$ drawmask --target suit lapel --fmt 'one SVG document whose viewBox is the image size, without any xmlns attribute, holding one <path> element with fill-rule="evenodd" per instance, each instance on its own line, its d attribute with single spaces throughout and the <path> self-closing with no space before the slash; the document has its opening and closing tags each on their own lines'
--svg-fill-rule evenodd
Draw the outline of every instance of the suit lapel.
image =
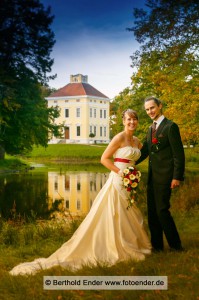
<svg viewBox="0 0 199 300">
<path fill-rule="evenodd" d="M 167 118 L 164 118 L 163 120 L 158 127 L 156 133 L 156 137 L 158 137 L 158 136 L 164 127 L 167 123 Z"/>
<path fill-rule="evenodd" d="M 147 139 L 148 146 L 149 145 L 151 145 L 151 136 L 152 132 L 151 125 L 148 130 Z"/>
</svg>

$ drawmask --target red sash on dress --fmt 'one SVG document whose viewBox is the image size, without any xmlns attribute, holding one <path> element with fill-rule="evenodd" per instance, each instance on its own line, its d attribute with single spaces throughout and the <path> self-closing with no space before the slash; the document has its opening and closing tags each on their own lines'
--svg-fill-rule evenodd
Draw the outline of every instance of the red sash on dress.
<svg viewBox="0 0 199 300">
<path fill-rule="evenodd" d="M 119 158 L 115 158 L 114 161 L 114 162 L 118 162 L 129 163 L 131 160 Z"/>
</svg>

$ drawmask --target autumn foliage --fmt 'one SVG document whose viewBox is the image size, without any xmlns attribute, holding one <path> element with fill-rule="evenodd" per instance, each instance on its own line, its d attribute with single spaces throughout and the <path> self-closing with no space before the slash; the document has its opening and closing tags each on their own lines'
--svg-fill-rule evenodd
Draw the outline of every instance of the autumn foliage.
<svg viewBox="0 0 199 300">
<path fill-rule="evenodd" d="M 140 117 L 140 122 L 137 133 L 139 137 L 143 138 L 147 129 L 151 122 L 144 111 L 143 107 L 144 99 L 149 96 L 155 96 L 161 99 L 163 103 L 163 111 L 164 115 L 178 124 L 184 144 L 194 144 L 198 143 L 199 135 L 198 125 L 199 117 L 199 62 L 198 50 L 199 30 L 199 2 L 195 0 L 186 1 L 160 0 L 148 0 L 146 3 L 146 10 L 142 9 L 134 9 L 134 27 L 128 29 L 133 33 L 136 39 L 140 44 L 140 48 L 131 55 L 133 72 L 132 77 L 132 86 L 128 89 L 128 93 L 125 91 L 115 98 L 112 107 L 117 107 L 117 112 L 115 115 L 115 122 L 112 126 L 114 132 L 117 120 L 121 121 L 118 113 L 121 109 L 129 107 L 137 110 Z"/>
</svg>

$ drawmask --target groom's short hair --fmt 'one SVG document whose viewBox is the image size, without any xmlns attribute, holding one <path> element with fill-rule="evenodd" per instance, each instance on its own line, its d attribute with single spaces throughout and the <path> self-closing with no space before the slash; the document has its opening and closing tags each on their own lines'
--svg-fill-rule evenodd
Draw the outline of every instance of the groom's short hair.
<svg viewBox="0 0 199 300">
<path fill-rule="evenodd" d="M 145 103 L 152 100 L 159 106 L 161 104 L 162 104 L 161 100 L 153 96 L 149 96 L 151 97 L 147 97 L 144 101 L 144 103 Z"/>
</svg>

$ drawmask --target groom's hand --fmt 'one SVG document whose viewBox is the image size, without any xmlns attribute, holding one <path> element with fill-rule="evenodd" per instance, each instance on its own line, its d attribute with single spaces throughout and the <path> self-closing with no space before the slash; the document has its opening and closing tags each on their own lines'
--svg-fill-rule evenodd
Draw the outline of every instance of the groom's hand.
<svg viewBox="0 0 199 300">
<path fill-rule="evenodd" d="M 180 181 L 175 179 L 173 179 L 171 183 L 171 189 L 178 187 L 179 187 L 180 183 Z"/>
</svg>

